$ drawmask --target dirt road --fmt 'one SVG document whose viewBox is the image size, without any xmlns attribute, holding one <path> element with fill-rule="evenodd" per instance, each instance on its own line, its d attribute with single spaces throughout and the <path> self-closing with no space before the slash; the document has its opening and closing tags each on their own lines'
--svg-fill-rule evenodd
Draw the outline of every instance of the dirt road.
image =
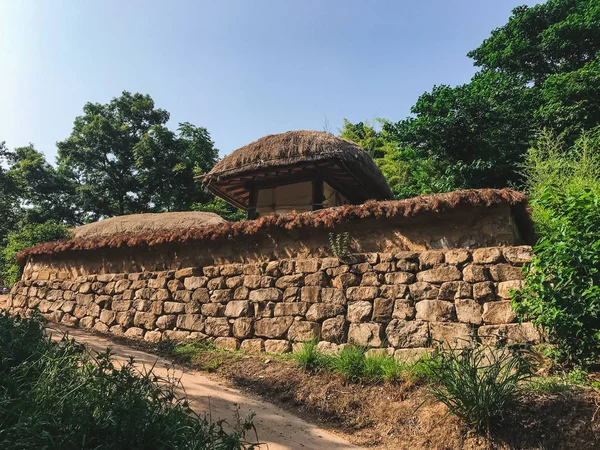
<svg viewBox="0 0 600 450">
<path fill-rule="evenodd" d="M 271 450 L 293 449 L 314 450 L 331 449 L 335 450 L 348 449 L 358 449 L 343 438 L 329 431 L 321 429 L 291 414 L 276 406 L 235 388 L 229 382 L 186 368 L 174 367 L 172 363 L 156 356 L 115 343 L 101 337 L 87 333 L 81 330 L 52 327 L 49 330 L 53 338 L 60 338 L 65 330 L 77 341 L 96 351 L 102 351 L 111 346 L 117 361 L 125 361 L 132 355 L 139 366 L 154 367 L 158 376 L 166 376 L 168 371 L 181 379 L 187 397 L 193 409 L 199 413 L 210 412 L 212 420 L 225 419 L 231 423 L 234 419 L 236 407 L 240 407 L 240 416 L 245 417 L 251 410 L 257 414 L 254 420 L 260 442 L 266 444 L 260 447 Z"/>
</svg>

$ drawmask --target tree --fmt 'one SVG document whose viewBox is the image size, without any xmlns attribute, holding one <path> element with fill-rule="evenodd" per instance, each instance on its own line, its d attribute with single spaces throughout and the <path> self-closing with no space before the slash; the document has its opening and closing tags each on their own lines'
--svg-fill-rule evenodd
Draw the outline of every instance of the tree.
<svg viewBox="0 0 600 450">
<path fill-rule="evenodd" d="M 136 176 L 134 148 L 143 138 L 153 126 L 164 125 L 169 119 L 168 112 L 154 107 L 154 102 L 150 96 L 123 92 L 122 96 L 111 100 L 108 104 L 88 103 L 84 106 L 84 114 L 75 119 L 73 131 L 66 140 L 58 143 L 58 164 L 60 172 L 77 184 L 78 203 L 87 214 L 87 220 L 96 220 L 103 217 L 143 212 L 149 209 L 140 196 L 140 181 Z"/>
<path fill-rule="evenodd" d="M 218 152 L 215 148 L 208 132 L 205 128 L 198 127 L 186 122 L 179 125 L 178 135 L 160 125 L 153 126 L 134 148 L 134 163 L 140 185 L 140 197 L 152 205 L 152 209 L 159 211 L 175 211 L 188 209 L 196 202 L 205 203 L 211 200 L 212 196 L 200 188 L 194 180 L 195 175 L 206 173 L 214 166 L 218 156 Z"/>
<path fill-rule="evenodd" d="M 7 158 L 10 154 L 3 141 L 0 141 L 0 246 L 4 242 L 9 232 L 14 228 L 20 217 L 20 207 L 17 187 L 12 177 L 7 172 L 4 166 L 6 163 Z"/>
<path fill-rule="evenodd" d="M 479 47 L 468 54 L 480 68 L 469 83 L 455 87 L 440 85 L 421 95 L 411 110 L 412 116 L 394 123 L 385 122 L 381 132 L 401 150 L 396 155 L 409 150 L 419 162 L 428 162 L 424 167 L 434 170 L 409 169 L 409 178 L 399 183 L 395 192 L 415 192 L 423 193 L 430 189 L 436 190 L 442 187 L 501 187 L 522 182 L 518 167 L 540 129 L 545 128 L 562 135 L 571 146 L 583 130 L 591 130 L 600 125 L 600 4 L 597 0 L 550 0 L 546 3 L 530 7 L 524 6 L 515 8 L 507 24 L 495 30 Z M 397 168 L 404 170 L 405 158 L 394 156 Z M 353 140 L 364 140 L 364 136 L 355 133 Z M 422 175 L 435 178 L 428 181 Z M 346 127 L 352 131 L 354 124 Z"/>
<path fill-rule="evenodd" d="M 79 212 L 73 203 L 74 186 L 51 165 L 46 161 L 44 155 L 33 147 L 30 143 L 28 146 L 16 148 L 13 152 L 6 152 L 5 159 L 9 167 L 7 174 L 12 180 L 19 197 L 23 215 L 22 222 L 27 223 L 42 223 L 49 220 L 70 225 L 81 224 Z"/>
</svg>

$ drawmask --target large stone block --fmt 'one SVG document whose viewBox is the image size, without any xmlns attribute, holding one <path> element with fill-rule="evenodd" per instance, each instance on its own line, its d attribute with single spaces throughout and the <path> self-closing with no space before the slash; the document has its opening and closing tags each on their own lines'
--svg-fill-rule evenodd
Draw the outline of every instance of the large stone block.
<svg viewBox="0 0 600 450">
<path fill-rule="evenodd" d="M 312 304 L 306 313 L 306 320 L 314 322 L 319 322 L 325 319 L 331 318 L 341 314 L 345 314 L 345 310 L 344 306 L 340 305 L 324 303 L 316 303 Z"/>
<path fill-rule="evenodd" d="M 201 304 L 201 310 L 196 312 L 202 312 L 202 315 L 209 317 L 222 317 L 225 312 L 225 305 L 218 303 L 209 303 L 205 304 Z M 190 311 L 186 311 L 187 313 L 191 313 Z"/>
<path fill-rule="evenodd" d="M 489 272 L 487 267 L 479 265 L 471 264 L 466 266 L 463 270 L 463 280 L 470 283 L 481 282 L 489 280 Z"/>
<path fill-rule="evenodd" d="M 275 288 L 265 288 L 261 289 L 258 289 L 250 292 L 249 297 L 250 301 L 256 302 L 279 301 L 282 299 L 282 290 Z"/>
<path fill-rule="evenodd" d="M 473 262 L 476 264 L 494 264 L 503 261 L 502 253 L 499 248 L 492 247 L 490 248 L 480 248 L 473 250 L 472 254 Z"/>
<path fill-rule="evenodd" d="M 450 300 L 459 299 L 472 298 L 472 284 L 462 281 L 453 281 L 451 282 L 446 282 L 441 285 L 438 296 L 438 299 L 443 300 Z"/>
<path fill-rule="evenodd" d="M 430 348 L 422 348 L 402 348 L 395 350 L 394 355 L 394 359 L 401 363 L 410 365 L 415 363 L 422 359 L 426 358 L 434 351 Z"/>
<path fill-rule="evenodd" d="M 147 331 L 144 336 L 144 340 L 147 342 L 153 343 L 157 343 L 161 341 L 162 339 L 162 333 L 159 331 Z"/>
<path fill-rule="evenodd" d="M 211 293 L 210 301 L 214 303 L 225 303 L 229 302 L 233 300 L 233 291 L 230 289 L 217 289 Z"/>
<path fill-rule="evenodd" d="M 445 262 L 448 264 L 458 265 L 462 265 L 470 261 L 471 257 L 471 251 L 464 249 L 453 249 L 445 252 Z"/>
<path fill-rule="evenodd" d="M 126 328 L 132 325 L 133 321 L 134 313 L 131 311 L 120 311 L 122 312 L 117 312 L 116 317 L 117 324 L 121 326 Z"/>
<path fill-rule="evenodd" d="M 412 301 L 403 299 L 396 299 L 394 305 L 394 310 L 392 314 L 392 318 L 396 319 L 407 320 L 411 320 L 415 318 L 415 314 L 416 312 L 414 307 Z"/>
<path fill-rule="evenodd" d="M 281 354 L 286 353 L 290 351 L 290 345 L 289 341 L 285 340 L 266 340 L 264 343 L 265 351 L 266 353 Z"/>
<path fill-rule="evenodd" d="M 193 331 L 203 331 L 205 327 L 205 321 L 202 315 L 198 314 L 185 314 L 177 316 L 177 328 L 184 330 Z"/>
<path fill-rule="evenodd" d="M 131 281 L 123 279 L 116 282 L 114 289 L 114 293 L 117 294 L 123 293 L 126 290 L 131 286 Z"/>
<path fill-rule="evenodd" d="M 129 338 L 136 339 L 142 339 L 145 333 L 145 330 L 141 328 L 137 327 L 132 327 L 126 330 L 124 335 Z M 104 327 L 108 328 L 108 327 L 100 322 L 97 322 L 95 326 L 96 330 L 99 325 L 104 325 Z"/>
<path fill-rule="evenodd" d="M 494 281 L 504 281 L 520 280 L 524 279 L 524 275 L 521 267 L 514 266 L 509 264 L 499 264 L 490 266 L 489 271 L 491 276 Z"/>
<path fill-rule="evenodd" d="M 381 324 L 371 323 L 351 323 L 348 332 L 348 341 L 353 344 L 368 347 L 380 347 L 382 343 L 381 336 L 382 327 Z"/>
<path fill-rule="evenodd" d="M 227 303 L 225 310 L 225 316 L 237 318 L 237 317 L 248 316 L 250 312 L 250 306 L 248 301 L 231 301 Z"/>
<path fill-rule="evenodd" d="M 156 320 L 156 316 L 149 312 L 145 312 L 137 311 L 134 316 L 134 325 L 137 327 L 143 328 L 147 330 L 153 330 Z"/>
<path fill-rule="evenodd" d="M 310 303 L 302 302 L 282 302 L 275 304 L 274 310 L 274 316 L 278 317 L 283 316 L 304 316 L 309 308 Z"/>
<path fill-rule="evenodd" d="M 487 324 L 502 324 L 514 322 L 516 319 L 516 315 L 511 305 L 511 301 L 507 300 L 503 301 L 488 302 L 483 305 L 483 321 Z"/>
<path fill-rule="evenodd" d="M 319 260 L 315 258 L 309 259 L 300 259 L 296 260 L 295 265 L 295 269 L 297 273 L 313 273 L 319 270 L 320 264 Z"/>
<path fill-rule="evenodd" d="M 377 286 L 381 285 L 380 275 L 378 273 L 374 272 L 367 272 L 362 275 L 361 283 L 359 283 L 363 286 Z"/>
<path fill-rule="evenodd" d="M 184 303 L 172 302 L 165 302 L 163 306 L 164 312 L 166 314 L 178 314 L 183 313 L 185 309 L 185 305 Z"/>
<path fill-rule="evenodd" d="M 166 289 L 167 284 L 167 280 L 168 281 L 166 277 L 158 277 L 160 278 L 155 278 L 148 280 L 148 287 L 152 289 Z"/>
<path fill-rule="evenodd" d="M 540 342 L 540 336 L 538 332 L 532 324 L 528 322 L 522 323 L 507 324 L 491 325 L 484 325 L 478 328 L 478 334 L 480 339 L 483 344 L 493 346 L 500 346 L 518 344 L 536 344 Z"/>
<path fill-rule="evenodd" d="M 200 276 L 198 277 L 188 277 L 183 280 L 184 286 L 185 289 L 188 290 L 193 291 L 199 288 L 204 288 L 206 287 L 208 282 L 208 278 L 206 277 Z"/>
<path fill-rule="evenodd" d="M 177 320 L 177 316 L 173 315 L 163 315 L 159 317 L 158 317 L 156 321 L 156 326 L 162 330 L 175 328 Z"/>
<path fill-rule="evenodd" d="M 289 275 L 283 276 L 279 278 L 275 281 L 275 287 L 281 289 L 285 289 L 289 287 L 299 287 L 303 286 L 304 282 L 304 276 L 301 274 L 297 274 L 293 275 Z"/>
<path fill-rule="evenodd" d="M 526 263 L 530 262 L 533 256 L 532 249 L 530 246 L 517 246 L 513 247 L 504 247 L 502 250 L 505 259 L 510 263 L 516 265 L 522 265 Z"/>
<path fill-rule="evenodd" d="M 442 283 L 452 281 L 457 281 L 462 279 L 462 275 L 456 266 L 450 265 L 439 265 L 437 267 L 417 273 L 417 280 L 422 282 L 437 283 Z"/>
<path fill-rule="evenodd" d="M 331 304 L 342 305 L 346 305 L 346 298 L 342 289 L 332 288 L 322 288 L 321 291 L 321 298 L 322 302 Z"/>
<path fill-rule="evenodd" d="M 288 339 L 293 342 L 308 342 L 314 339 L 318 339 L 320 335 L 320 326 L 317 322 L 303 321 L 294 321 L 288 331 Z"/>
<path fill-rule="evenodd" d="M 308 286 L 327 286 L 328 282 L 328 278 L 324 271 L 319 271 L 314 273 L 305 275 L 304 280 L 304 284 Z"/>
<path fill-rule="evenodd" d="M 430 333 L 433 346 L 442 346 L 448 348 L 462 348 L 469 347 L 474 345 L 474 328 L 469 325 L 462 323 L 452 323 L 434 322 L 430 324 Z"/>
<path fill-rule="evenodd" d="M 373 306 L 370 302 L 366 301 L 357 301 L 348 303 L 348 308 L 347 317 L 349 322 L 356 323 L 369 321 L 370 319 Z"/>
<path fill-rule="evenodd" d="M 321 330 L 321 339 L 332 342 L 339 343 L 345 342 L 346 332 L 346 321 L 344 316 L 337 316 L 337 317 L 325 320 L 322 325 Z"/>
<path fill-rule="evenodd" d="M 409 286 L 410 294 L 413 299 L 416 300 L 437 299 L 439 292 L 439 288 L 432 284 L 425 282 L 417 282 Z"/>
<path fill-rule="evenodd" d="M 215 348 L 224 350 L 233 351 L 237 350 L 239 348 L 239 344 L 238 340 L 232 337 L 217 337 L 214 341 Z"/>
<path fill-rule="evenodd" d="M 360 286 L 356 287 L 349 287 L 346 292 L 346 296 L 348 300 L 355 301 L 369 300 L 373 300 L 377 297 L 379 292 L 379 288 L 375 286 Z"/>
<path fill-rule="evenodd" d="M 231 326 L 226 318 L 208 317 L 205 321 L 204 327 L 204 331 L 207 335 L 217 337 L 227 337 L 231 335 Z M 202 331 L 201 329 L 197 331 Z"/>
<path fill-rule="evenodd" d="M 416 309 L 416 319 L 432 322 L 446 322 L 454 320 L 455 312 L 454 304 L 450 302 L 438 300 L 423 300 L 416 303 L 415 307 Z"/>
<path fill-rule="evenodd" d="M 482 302 L 491 301 L 495 300 L 496 296 L 495 295 L 494 284 L 491 282 L 481 282 L 473 284 L 473 298 L 478 301 Z"/>
<path fill-rule="evenodd" d="M 436 266 L 436 265 L 444 263 L 444 253 L 440 251 L 424 251 L 419 255 L 419 259 L 421 270 L 429 269 Z"/>
<path fill-rule="evenodd" d="M 482 309 L 481 305 L 477 302 L 473 300 L 469 299 L 457 299 L 455 302 L 455 306 L 457 317 L 460 322 L 478 325 L 482 323 Z"/>
<path fill-rule="evenodd" d="M 202 274 L 202 270 L 200 268 L 194 267 L 188 267 L 175 271 L 174 276 L 177 279 L 183 279 L 187 277 L 190 277 Z"/>
<path fill-rule="evenodd" d="M 252 318 L 246 318 L 242 317 L 237 319 L 233 323 L 233 334 L 236 338 L 243 339 L 250 338 L 253 334 L 253 322 L 254 322 Z"/>
<path fill-rule="evenodd" d="M 263 339 L 249 339 L 242 341 L 239 349 L 248 353 L 260 353 L 264 351 L 264 343 Z"/>
<path fill-rule="evenodd" d="M 197 288 L 192 294 L 192 300 L 197 301 L 201 303 L 206 303 L 210 301 L 210 297 L 209 290 L 206 288 Z"/>
<path fill-rule="evenodd" d="M 332 280 L 333 287 L 340 289 L 344 289 L 348 287 L 354 286 L 358 286 L 360 283 L 360 277 L 353 273 L 341 273 Z"/>
<path fill-rule="evenodd" d="M 391 285 L 403 284 L 407 284 L 411 283 L 415 281 L 415 277 L 414 273 L 408 272 L 392 272 L 384 274 L 385 282 L 386 284 Z"/>
<path fill-rule="evenodd" d="M 498 296 L 502 299 L 512 299 L 512 291 L 517 291 L 521 289 L 523 285 L 523 282 L 518 280 L 514 280 L 510 281 L 506 281 L 498 283 L 497 288 L 497 292 Z"/>
<path fill-rule="evenodd" d="M 428 323 L 417 321 L 410 321 L 395 319 L 390 322 L 386 328 L 386 337 L 388 342 L 394 347 L 399 348 L 424 347 L 428 345 L 429 337 L 429 328 Z"/>
<path fill-rule="evenodd" d="M 372 320 L 375 322 L 379 322 L 384 323 L 388 322 L 392 319 L 392 315 L 394 310 L 395 299 L 377 298 L 374 301 L 373 305 Z"/>
<path fill-rule="evenodd" d="M 404 285 L 384 285 L 380 287 L 380 296 L 383 298 L 395 299 L 406 298 L 409 291 L 408 286 Z"/>
<path fill-rule="evenodd" d="M 256 336 L 275 339 L 285 336 L 293 321 L 293 317 L 279 317 L 275 318 L 262 318 L 257 320 L 254 325 Z"/>
</svg>

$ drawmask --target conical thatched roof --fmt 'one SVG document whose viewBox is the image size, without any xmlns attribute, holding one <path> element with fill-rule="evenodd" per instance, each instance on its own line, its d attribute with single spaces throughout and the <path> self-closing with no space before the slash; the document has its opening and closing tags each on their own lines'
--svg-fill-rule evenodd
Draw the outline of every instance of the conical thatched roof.
<svg viewBox="0 0 600 450">
<path fill-rule="evenodd" d="M 204 178 L 205 186 L 216 195 L 239 207 L 247 208 L 249 196 L 248 183 L 279 182 L 283 185 L 315 173 L 355 203 L 361 203 L 369 199 L 382 200 L 392 198 L 392 194 L 383 175 L 368 153 L 355 143 L 327 133 L 314 131 L 290 131 L 284 133 L 266 136 L 235 151 L 218 162 Z"/>
<path fill-rule="evenodd" d="M 207 212 L 170 212 L 166 213 L 155 213 L 137 214 L 113 217 L 78 227 L 72 230 L 73 238 L 76 239 L 80 238 L 85 239 L 106 238 L 127 235 L 134 235 L 150 232 L 181 231 L 202 226 L 223 224 L 228 222 L 216 214 Z"/>
</svg>

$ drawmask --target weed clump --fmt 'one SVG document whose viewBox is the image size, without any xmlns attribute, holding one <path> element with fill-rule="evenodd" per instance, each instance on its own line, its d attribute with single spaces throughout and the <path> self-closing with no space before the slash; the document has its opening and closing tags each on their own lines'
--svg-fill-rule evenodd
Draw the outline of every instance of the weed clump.
<svg viewBox="0 0 600 450">
<path fill-rule="evenodd" d="M 245 439 L 245 433 L 253 428 L 251 419 L 239 420 L 232 431 L 225 431 L 223 422 L 214 423 L 196 414 L 184 399 L 176 394 L 177 380 L 159 378 L 152 370 L 138 371 L 132 359 L 124 364 L 115 364 L 109 351 L 92 355 L 74 341 L 64 338 L 60 343 L 53 342 L 45 335 L 42 322 L 37 319 L 23 319 L 0 313 L 0 448 L 20 450 L 47 448 L 76 449 L 137 449 L 150 448 L 173 449 L 231 449 L 254 448 Z"/>
</svg>

